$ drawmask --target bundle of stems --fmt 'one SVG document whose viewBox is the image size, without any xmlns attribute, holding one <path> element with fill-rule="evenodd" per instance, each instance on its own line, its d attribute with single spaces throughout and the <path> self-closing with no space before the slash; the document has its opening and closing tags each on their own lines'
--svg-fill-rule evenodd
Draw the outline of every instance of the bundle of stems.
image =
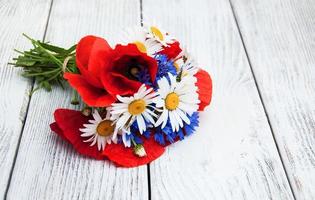
<svg viewBox="0 0 315 200">
<path fill-rule="evenodd" d="M 22 35 L 32 42 L 33 48 L 27 51 L 20 51 L 15 49 L 16 52 L 19 53 L 18 57 L 13 58 L 13 63 L 8 63 L 14 66 L 23 68 L 23 77 L 30 77 L 35 79 L 37 87 L 33 89 L 32 93 L 37 90 L 41 88 L 51 91 L 53 83 L 58 83 L 63 89 L 65 81 L 63 77 L 64 72 L 78 73 L 75 61 L 75 54 L 76 44 L 67 49 L 52 45 L 47 42 L 43 42 L 31 38 L 25 34 Z"/>
</svg>

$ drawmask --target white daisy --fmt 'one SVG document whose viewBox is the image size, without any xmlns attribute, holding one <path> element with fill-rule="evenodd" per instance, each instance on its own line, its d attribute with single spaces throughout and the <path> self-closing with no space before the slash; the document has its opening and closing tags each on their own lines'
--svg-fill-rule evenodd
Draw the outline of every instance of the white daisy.
<svg viewBox="0 0 315 200">
<path fill-rule="evenodd" d="M 155 98 L 154 102 L 157 108 L 161 108 L 161 114 L 155 124 L 156 127 L 162 124 L 163 129 L 166 125 L 169 118 L 169 120 L 173 131 L 177 131 L 184 126 L 184 121 L 186 124 L 190 124 L 190 121 L 186 114 L 190 115 L 198 110 L 198 105 L 200 102 L 198 98 L 197 89 L 195 85 L 197 79 L 193 76 L 184 76 L 179 83 L 176 80 L 176 75 L 168 74 L 170 81 L 165 77 L 161 78 L 158 82 L 159 89 L 157 91 L 159 98 Z"/>
<path fill-rule="evenodd" d="M 90 119 L 88 124 L 84 124 L 82 125 L 86 128 L 82 128 L 78 129 L 82 132 L 81 137 L 90 137 L 86 140 L 83 141 L 86 142 L 91 142 L 90 146 L 94 146 L 96 143 L 97 145 L 98 150 L 104 150 L 107 143 L 109 144 L 113 141 L 115 144 L 117 141 L 117 137 L 118 130 L 110 119 L 110 114 L 109 110 L 107 110 L 105 118 L 102 118 L 97 110 L 95 108 L 93 115 L 94 120 L 93 118 L 91 121 Z"/>
<path fill-rule="evenodd" d="M 149 26 L 147 27 L 148 33 L 148 37 L 153 39 L 157 41 L 163 45 L 163 46 L 167 46 L 175 41 L 175 38 L 172 38 L 168 32 L 163 31 L 155 26 Z"/>
<path fill-rule="evenodd" d="M 178 57 L 174 59 L 174 66 L 175 66 L 177 71 L 180 72 L 181 70 L 181 73 L 182 77 L 187 75 L 191 75 L 192 76 L 196 74 L 198 72 L 199 68 L 198 69 L 197 64 L 195 61 L 191 56 L 186 50 L 185 50 L 181 52 L 181 53 Z"/>
<path fill-rule="evenodd" d="M 135 28 L 130 28 L 125 31 L 122 37 L 122 43 L 125 44 L 132 43 L 136 45 L 140 52 L 141 51 L 142 53 L 146 53 L 151 56 L 162 50 L 162 45 L 158 42 L 155 40 L 151 38 L 147 38 L 148 32 L 145 28 L 141 27 L 133 27 Z"/>
<path fill-rule="evenodd" d="M 155 122 L 153 118 L 157 116 L 148 108 L 155 108 L 151 105 L 153 101 L 157 94 L 154 92 L 152 92 L 152 88 L 146 90 L 146 86 L 143 84 L 136 93 L 132 96 L 128 97 L 123 97 L 117 94 L 117 98 L 121 103 L 112 103 L 112 109 L 111 113 L 112 115 L 111 120 L 115 121 L 117 129 L 123 130 L 128 133 L 130 133 L 130 127 L 136 120 L 139 130 L 141 135 L 146 129 L 146 125 L 145 121 L 150 122 L 154 124 Z"/>
</svg>

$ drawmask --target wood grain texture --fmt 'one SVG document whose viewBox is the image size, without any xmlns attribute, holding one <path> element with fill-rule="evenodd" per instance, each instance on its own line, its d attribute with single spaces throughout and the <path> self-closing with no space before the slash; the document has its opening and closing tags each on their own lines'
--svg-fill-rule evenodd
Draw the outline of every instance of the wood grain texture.
<svg viewBox="0 0 315 200">
<path fill-rule="evenodd" d="M 0 2 L 0 87 L 0 138 L 0 199 L 3 199 L 9 178 L 13 163 L 26 113 L 27 107 L 29 100 L 29 91 L 33 81 L 25 79 L 20 76 L 21 71 L 10 66 L 7 63 L 11 61 L 13 56 L 17 55 L 12 53 L 14 48 L 21 49 L 28 48 L 31 46 L 26 39 L 21 36 L 23 32 L 28 33 L 40 39 L 43 37 L 47 20 L 50 5 L 50 1 L 40 0 L 19 1 L 15 0 L 5 0 Z"/>
<path fill-rule="evenodd" d="M 213 94 L 213 101 L 210 107 L 200 115 L 200 125 L 195 134 L 183 141 L 170 146 L 167 151 L 161 158 L 150 165 L 151 171 L 151 181 L 152 199 L 250 199 L 293 199 L 292 194 L 266 118 L 239 34 L 234 20 L 232 11 L 228 1 L 204 0 L 189 1 L 179 0 L 157 1 L 143 1 L 143 14 L 144 22 L 154 21 L 162 24 L 165 29 L 177 36 L 182 43 L 187 45 L 201 66 L 211 73 L 214 85 Z"/>
<path fill-rule="evenodd" d="M 315 199 L 315 82 L 315 2 L 311 0 L 267 0 L 263 1 L 253 0 L 233 0 L 232 2 L 244 40 L 264 103 L 271 122 L 275 137 L 277 142 L 292 186 L 297 199 Z"/>
<path fill-rule="evenodd" d="M 8 199 L 128 199 L 148 199 L 148 183 L 146 166 L 129 169 L 117 168 L 108 161 L 98 161 L 81 156 L 73 150 L 71 146 L 62 141 L 56 134 L 50 131 L 49 125 L 53 120 L 53 113 L 56 108 L 60 107 L 73 108 L 70 104 L 70 99 L 71 93 L 69 88 L 64 91 L 59 88 L 54 88 L 53 92 L 49 93 L 42 91 L 36 92 L 31 100 L 27 119 L 10 186 L 8 193 Z M 59 45 L 69 46 L 78 41 L 78 39 L 87 34 L 96 34 L 105 37 L 109 40 L 113 40 L 117 39 L 117 35 L 125 26 L 140 25 L 140 8 L 139 1 L 121 0 L 116 1 L 106 0 L 99 0 L 91 2 L 90 0 L 72 0 L 68 1 L 58 0 L 54 0 L 49 24 L 47 34 L 47 40 Z"/>
</svg>

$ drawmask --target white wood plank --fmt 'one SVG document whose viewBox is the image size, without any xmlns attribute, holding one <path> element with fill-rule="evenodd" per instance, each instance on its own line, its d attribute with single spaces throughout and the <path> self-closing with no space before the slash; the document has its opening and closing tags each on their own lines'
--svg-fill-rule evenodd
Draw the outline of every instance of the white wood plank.
<svg viewBox="0 0 315 200">
<path fill-rule="evenodd" d="M 315 84 L 315 2 L 311 0 L 302 0 L 298 1 L 290 0 L 267 0 L 263 1 L 253 0 L 233 0 L 232 2 L 252 65 L 275 136 L 277 142 L 296 197 L 298 199 L 315 199 Z"/>
<path fill-rule="evenodd" d="M 265 115 L 237 29 L 228 0 L 218 1 L 214 0 L 178 1 L 179 0 L 157 1 L 143 1 L 143 15 L 144 21 L 155 21 L 162 24 L 164 28 L 175 35 L 188 47 L 198 60 L 200 65 L 212 74 L 214 87 L 212 106 L 200 115 L 200 126 L 194 135 L 169 147 L 164 156 L 150 165 L 151 171 L 151 181 L 152 199 L 271 199 L 293 199 L 292 194 Z"/>
<path fill-rule="evenodd" d="M 62 141 L 56 134 L 51 132 L 49 128 L 49 123 L 53 121 L 53 111 L 59 107 L 70 107 L 70 98 L 71 94 L 69 89 L 63 91 L 59 88 L 55 88 L 52 93 L 41 91 L 35 93 L 31 100 L 30 107 L 21 143 L 8 194 L 8 199 L 144 199 L 148 198 L 148 183 L 146 166 L 129 169 L 116 168 L 114 165 L 107 161 L 98 161 L 81 156 L 73 150 L 71 146 Z M 116 1 L 106 0 L 99 0 L 95 1 L 85 0 L 72 0 L 68 1 L 58 0 L 54 0 L 52 11 L 47 34 L 47 40 L 60 45 L 69 46 L 78 41 L 78 39 L 87 34 L 95 34 L 106 37 L 109 40 L 114 40 L 119 32 L 126 26 L 140 25 L 140 8 L 139 1 L 121 0 Z"/>
<path fill-rule="evenodd" d="M 7 64 L 15 54 L 13 51 L 14 48 L 21 49 L 28 48 L 31 46 L 27 40 L 22 37 L 22 33 L 25 32 L 40 39 L 43 37 L 49 11 L 50 1 L 40 0 L 19 1 L 15 0 L 6 1 L 8 0 L 0 2 L 0 71 L 0 127 L 0 183 L 0 199 L 3 199 L 14 160 L 15 154 L 17 148 L 24 119 L 25 119 L 26 111 L 29 100 L 29 96 L 28 94 L 31 87 L 32 81 L 23 78 L 19 75 L 20 71 L 19 69 L 15 69 Z"/>
</svg>

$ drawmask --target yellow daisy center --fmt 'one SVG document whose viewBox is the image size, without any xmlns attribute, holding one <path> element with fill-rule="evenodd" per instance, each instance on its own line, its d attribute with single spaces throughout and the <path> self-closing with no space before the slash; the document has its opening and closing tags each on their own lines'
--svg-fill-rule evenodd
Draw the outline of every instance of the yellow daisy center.
<svg viewBox="0 0 315 200">
<path fill-rule="evenodd" d="M 146 108 L 146 104 L 144 100 L 140 99 L 139 100 L 135 100 L 129 104 L 128 109 L 129 113 L 133 115 L 137 115 L 142 113 Z"/>
<path fill-rule="evenodd" d="M 115 125 L 112 125 L 112 121 L 108 120 L 103 120 L 105 121 L 101 121 L 98 125 L 96 129 L 98 135 L 103 136 L 107 136 L 111 135 L 114 131 L 115 127 Z"/>
<path fill-rule="evenodd" d="M 174 93 L 170 93 L 166 96 L 165 101 L 165 105 L 168 110 L 174 110 L 178 107 L 179 103 L 179 97 L 176 93 L 172 92 Z"/>
<path fill-rule="evenodd" d="M 148 52 L 147 51 L 146 47 L 143 42 L 137 41 L 134 42 L 134 43 L 137 47 L 140 52 L 144 53 Z"/>
<path fill-rule="evenodd" d="M 159 40 L 163 41 L 164 39 L 164 37 L 160 30 L 156 27 L 153 26 L 150 28 L 153 35 L 159 38 Z"/>
</svg>

